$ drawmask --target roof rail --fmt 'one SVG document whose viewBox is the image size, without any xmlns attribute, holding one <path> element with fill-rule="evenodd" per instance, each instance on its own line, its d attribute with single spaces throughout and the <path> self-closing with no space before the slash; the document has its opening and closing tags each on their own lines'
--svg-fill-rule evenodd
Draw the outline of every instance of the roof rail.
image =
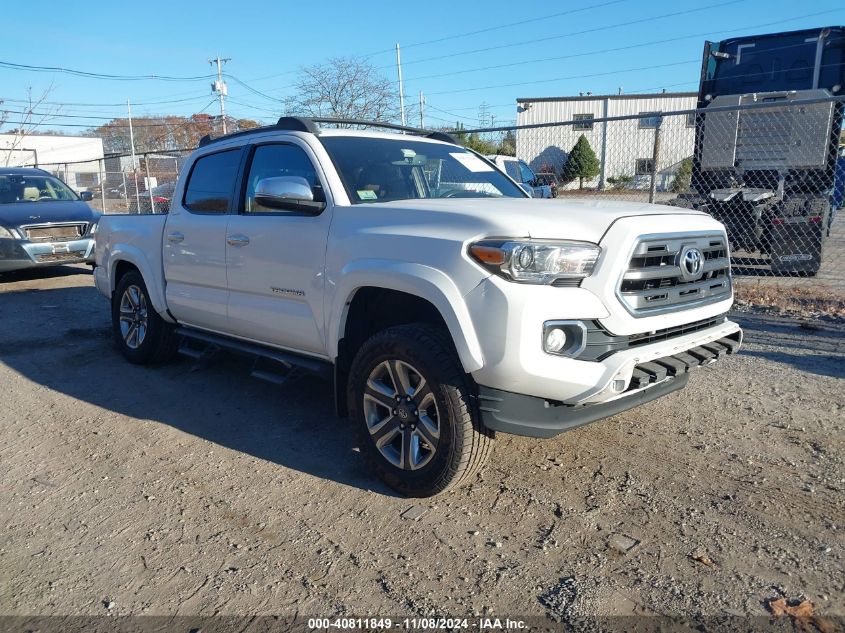
<svg viewBox="0 0 845 633">
<path fill-rule="evenodd" d="M 378 121 L 373 121 L 362 119 L 348 119 L 329 117 L 313 117 L 310 120 L 316 123 L 325 123 L 355 125 L 374 127 L 407 132 L 416 135 L 447 142 L 457 144 L 457 140 L 449 134 L 444 132 L 426 130 L 426 129 Z"/>
<path fill-rule="evenodd" d="M 277 130 L 294 131 L 312 133 L 316 135 L 320 134 L 320 128 L 315 124 L 320 123 L 353 125 L 373 127 L 407 132 L 411 134 L 454 144 L 458 144 L 457 140 L 451 135 L 445 132 L 433 131 L 385 122 L 372 121 L 361 119 L 348 119 L 329 117 L 315 117 L 311 118 L 305 117 L 285 116 L 278 119 L 277 124 L 259 127 L 232 133 L 217 137 L 213 137 L 209 134 L 202 137 L 199 142 L 199 148 L 221 140 L 257 133 Z"/>
</svg>

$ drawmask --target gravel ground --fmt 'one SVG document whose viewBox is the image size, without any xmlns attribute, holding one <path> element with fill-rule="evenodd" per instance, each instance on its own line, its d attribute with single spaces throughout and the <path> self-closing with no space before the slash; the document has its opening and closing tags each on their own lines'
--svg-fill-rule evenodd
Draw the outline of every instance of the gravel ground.
<svg viewBox="0 0 845 633">
<path fill-rule="evenodd" d="M 329 386 L 305 379 L 282 388 L 250 378 L 243 361 L 228 357 L 198 372 L 188 359 L 155 369 L 127 365 L 110 345 L 107 303 L 95 292 L 88 270 L 67 266 L 48 273 L 0 276 L 0 465 L 0 615 L 271 614 L 293 615 L 518 615 L 574 623 L 587 616 L 654 614 L 683 617 L 764 616 L 766 600 L 781 597 L 810 599 L 822 616 L 845 616 L 845 394 L 845 329 L 832 323 L 808 329 L 790 321 L 743 315 L 747 338 L 743 353 L 697 372 L 686 391 L 544 442 L 500 434 L 490 465 L 474 485 L 435 500 L 415 501 L 396 497 L 367 473 L 347 423 L 334 418 Z"/>
</svg>

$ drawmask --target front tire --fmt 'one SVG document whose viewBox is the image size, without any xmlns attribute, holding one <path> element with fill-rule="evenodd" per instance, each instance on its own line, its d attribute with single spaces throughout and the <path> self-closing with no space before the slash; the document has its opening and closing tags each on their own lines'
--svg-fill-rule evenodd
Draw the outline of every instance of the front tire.
<svg viewBox="0 0 845 633">
<path fill-rule="evenodd" d="M 412 324 L 392 327 L 373 336 L 361 347 L 352 364 L 348 386 L 349 417 L 356 423 L 361 450 L 375 473 L 391 488 L 409 497 L 426 497 L 438 494 L 469 481 L 482 469 L 492 449 L 493 433 L 482 425 L 476 411 L 470 383 L 446 332 L 427 324 Z"/>
<path fill-rule="evenodd" d="M 172 358 L 176 351 L 177 341 L 173 325 L 163 320 L 158 314 L 149 299 L 149 294 L 141 274 L 133 269 L 121 277 L 112 296 L 112 316 L 113 334 L 116 345 L 124 357 L 131 363 L 144 365 L 161 362 Z"/>
</svg>

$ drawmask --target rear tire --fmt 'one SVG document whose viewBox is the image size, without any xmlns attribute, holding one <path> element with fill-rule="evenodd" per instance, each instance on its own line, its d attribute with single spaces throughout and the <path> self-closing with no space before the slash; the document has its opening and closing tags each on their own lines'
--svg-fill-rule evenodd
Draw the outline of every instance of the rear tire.
<svg viewBox="0 0 845 633">
<path fill-rule="evenodd" d="M 357 428 L 361 450 L 373 470 L 388 486 L 408 497 L 430 497 L 470 481 L 484 467 L 492 448 L 494 434 L 482 425 L 475 406 L 470 380 L 464 372 L 448 334 L 428 324 L 413 324 L 392 327 L 373 336 L 361 347 L 352 364 L 348 386 L 349 413 Z"/>
<path fill-rule="evenodd" d="M 144 280 L 139 271 L 133 270 L 128 272 L 121 277 L 112 296 L 112 320 L 114 341 L 121 353 L 129 362 L 142 365 L 163 362 L 173 357 L 177 348 L 177 339 L 173 325 L 163 320 L 152 305 Z"/>
</svg>

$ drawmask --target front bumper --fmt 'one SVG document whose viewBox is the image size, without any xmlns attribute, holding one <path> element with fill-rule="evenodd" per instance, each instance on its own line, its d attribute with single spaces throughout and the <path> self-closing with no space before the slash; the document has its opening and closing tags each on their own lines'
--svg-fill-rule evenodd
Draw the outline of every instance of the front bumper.
<svg viewBox="0 0 845 633">
<path fill-rule="evenodd" d="M 548 438 L 591 422 L 615 415 L 683 388 L 688 382 L 689 372 L 698 367 L 712 363 L 723 356 L 738 351 L 741 343 L 741 331 L 737 333 L 700 346 L 696 346 L 679 353 L 640 363 L 634 367 L 631 380 L 626 391 L 609 400 L 593 404 L 568 405 L 556 401 L 479 386 L 478 399 L 482 422 L 489 429 L 528 437 Z"/>
<path fill-rule="evenodd" d="M 74 240 L 55 242 L 33 242 L 17 239 L 0 239 L 0 272 L 7 272 L 31 268 L 78 263 L 94 263 L 94 241 L 92 237 L 85 237 Z"/>
</svg>

